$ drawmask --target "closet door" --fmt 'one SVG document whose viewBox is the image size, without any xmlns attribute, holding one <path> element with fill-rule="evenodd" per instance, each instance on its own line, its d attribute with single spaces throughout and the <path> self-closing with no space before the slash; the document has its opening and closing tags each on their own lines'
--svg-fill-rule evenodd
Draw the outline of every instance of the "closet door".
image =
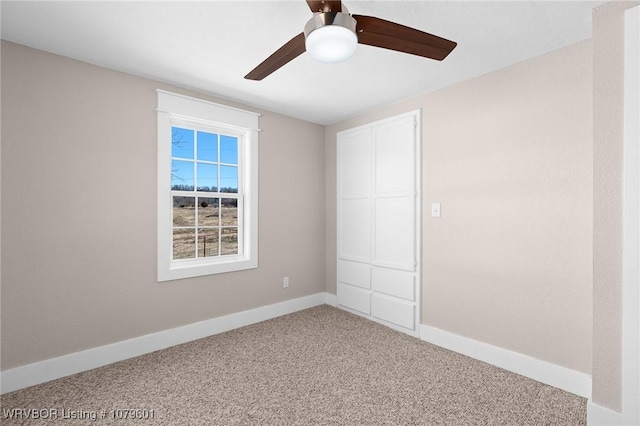
<svg viewBox="0 0 640 426">
<path fill-rule="evenodd" d="M 412 335 L 418 335 L 419 317 L 419 207 L 419 110 L 414 112 L 339 133 L 337 142 L 338 188 L 338 257 L 337 261 L 338 277 L 337 289 L 339 306 Z"/>
<path fill-rule="evenodd" d="M 418 331 L 416 290 L 417 254 L 417 229 L 416 202 L 417 198 L 416 165 L 416 123 L 413 116 L 406 116 L 374 127 L 372 136 L 374 173 L 372 247 L 372 315 L 378 319 L 391 323 L 413 333 Z"/>
<path fill-rule="evenodd" d="M 339 304 L 345 307 L 367 315 L 371 315 L 371 272 L 370 268 L 371 256 L 371 180 L 372 160 L 371 131 L 368 127 L 340 134 L 337 146 L 338 218 L 338 261 L 337 265 L 338 275 L 337 289 Z"/>
</svg>

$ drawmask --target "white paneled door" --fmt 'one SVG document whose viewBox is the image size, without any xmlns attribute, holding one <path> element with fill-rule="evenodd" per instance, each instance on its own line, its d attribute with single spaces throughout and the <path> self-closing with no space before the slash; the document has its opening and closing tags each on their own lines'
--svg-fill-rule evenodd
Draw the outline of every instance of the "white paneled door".
<svg viewBox="0 0 640 426">
<path fill-rule="evenodd" d="M 420 276 L 420 110 L 337 133 L 337 208 L 338 212 L 337 283 L 338 306 L 417 337 L 419 324 Z"/>
</svg>

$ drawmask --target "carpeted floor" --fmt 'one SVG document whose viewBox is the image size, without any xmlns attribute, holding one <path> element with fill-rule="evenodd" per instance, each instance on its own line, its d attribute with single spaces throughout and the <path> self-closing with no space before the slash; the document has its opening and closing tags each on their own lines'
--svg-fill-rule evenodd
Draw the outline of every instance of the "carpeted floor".
<svg viewBox="0 0 640 426">
<path fill-rule="evenodd" d="M 66 424 L 257 425 L 586 425 L 586 400 L 560 390 L 435 346 L 335 308 L 321 306 L 285 316 L 11 393 L 2 396 L 2 424 Z M 13 409 L 51 409 L 49 417 L 57 416 L 57 420 L 8 420 L 7 414 Z M 139 409 L 132 415 L 154 419 L 120 420 L 112 417 L 129 415 L 124 409 Z"/>
</svg>

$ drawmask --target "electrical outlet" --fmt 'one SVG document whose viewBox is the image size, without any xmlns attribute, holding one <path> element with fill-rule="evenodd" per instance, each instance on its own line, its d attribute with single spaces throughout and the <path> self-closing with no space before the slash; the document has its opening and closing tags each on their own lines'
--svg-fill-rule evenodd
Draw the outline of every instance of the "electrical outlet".
<svg viewBox="0 0 640 426">
<path fill-rule="evenodd" d="M 289 286 L 289 277 L 283 277 L 282 283 L 283 287 L 284 288 L 288 288 Z"/>
</svg>

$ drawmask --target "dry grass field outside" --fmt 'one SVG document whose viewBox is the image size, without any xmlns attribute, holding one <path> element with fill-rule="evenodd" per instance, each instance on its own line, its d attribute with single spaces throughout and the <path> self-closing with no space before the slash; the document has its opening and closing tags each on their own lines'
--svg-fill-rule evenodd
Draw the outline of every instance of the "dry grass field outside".
<svg viewBox="0 0 640 426">
<path fill-rule="evenodd" d="M 238 254 L 238 215 L 237 200 L 230 198 L 198 198 L 197 204 L 194 197 L 174 197 L 173 216 L 173 259 L 185 259 Z"/>
</svg>

